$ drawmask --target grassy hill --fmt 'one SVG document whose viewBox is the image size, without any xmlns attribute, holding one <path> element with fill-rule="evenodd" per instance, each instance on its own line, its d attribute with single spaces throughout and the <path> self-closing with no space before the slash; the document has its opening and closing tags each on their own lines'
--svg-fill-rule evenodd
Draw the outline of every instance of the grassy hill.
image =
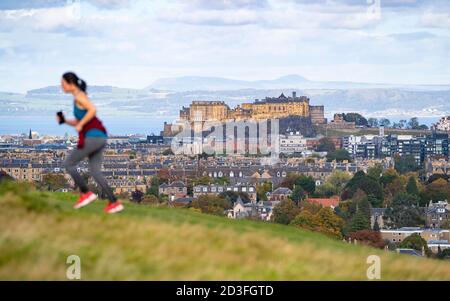
<svg viewBox="0 0 450 301">
<path fill-rule="evenodd" d="M 367 256 L 374 254 L 381 257 L 381 280 L 408 279 L 435 279 L 450 280 L 450 263 L 436 260 L 410 257 L 359 246 L 350 245 L 318 234 L 300 230 L 293 227 L 252 221 L 236 221 L 194 212 L 190 210 L 159 207 L 149 207 L 126 204 L 126 212 L 113 216 L 107 216 L 102 211 L 105 202 L 99 201 L 77 212 L 71 208 L 76 196 L 72 194 L 38 192 L 24 185 L 6 184 L 0 186 L 0 280 L 18 279 L 22 280 L 35 279 L 52 280 L 65 280 L 67 255 L 75 254 L 81 257 L 81 275 L 83 280 L 136 280 L 140 279 L 157 280 L 300 280 L 304 279 L 325 280 L 366 280 Z"/>
</svg>

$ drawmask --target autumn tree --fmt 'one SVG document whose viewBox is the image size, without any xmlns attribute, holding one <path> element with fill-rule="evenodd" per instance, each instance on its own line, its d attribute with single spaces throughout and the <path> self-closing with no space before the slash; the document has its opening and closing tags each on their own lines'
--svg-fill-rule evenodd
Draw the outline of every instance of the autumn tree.
<svg viewBox="0 0 450 301">
<path fill-rule="evenodd" d="M 275 223 L 286 224 L 286 225 L 290 223 L 300 211 L 300 209 L 292 200 L 286 199 L 288 200 L 283 200 L 273 208 L 273 220 Z"/>
</svg>

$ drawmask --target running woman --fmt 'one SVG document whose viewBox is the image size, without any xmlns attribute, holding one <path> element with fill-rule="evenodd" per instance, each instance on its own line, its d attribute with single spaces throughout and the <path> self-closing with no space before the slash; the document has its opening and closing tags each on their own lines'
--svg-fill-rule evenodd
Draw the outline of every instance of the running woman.
<svg viewBox="0 0 450 301">
<path fill-rule="evenodd" d="M 64 92 L 72 94 L 74 98 L 74 102 L 73 106 L 75 119 L 71 120 L 66 120 L 62 114 L 58 113 L 57 119 L 60 124 L 65 123 L 75 127 L 79 135 L 77 146 L 68 156 L 64 164 L 65 168 L 71 176 L 81 192 L 80 198 L 73 207 L 79 209 L 93 202 L 98 196 L 89 190 L 84 180 L 77 170 L 77 164 L 85 158 L 89 158 L 89 166 L 90 172 L 96 182 L 106 194 L 109 200 L 108 204 L 104 210 L 107 213 L 115 213 L 123 210 L 124 208 L 120 201 L 116 199 L 111 188 L 108 184 L 101 171 L 103 155 L 103 150 L 107 143 L 107 133 L 101 122 L 96 116 L 96 108 L 89 99 L 86 92 L 87 86 L 86 82 L 78 77 L 74 72 L 67 72 L 62 76 L 61 85 Z"/>
</svg>

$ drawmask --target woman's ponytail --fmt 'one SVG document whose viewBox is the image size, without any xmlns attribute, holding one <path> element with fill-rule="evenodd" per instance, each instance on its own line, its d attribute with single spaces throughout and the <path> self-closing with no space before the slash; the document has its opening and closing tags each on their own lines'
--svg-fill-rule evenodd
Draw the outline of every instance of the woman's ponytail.
<svg viewBox="0 0 450 301">
<path fill-rule="evenodd" d="M 85 81 L 80 78 L 73 72 L 68 72 L 62 75 L 63 78 L 67 83 L 76 85 L 80 90 L 86 93 L 87 93 L 87 85 Z"/>
</svg>

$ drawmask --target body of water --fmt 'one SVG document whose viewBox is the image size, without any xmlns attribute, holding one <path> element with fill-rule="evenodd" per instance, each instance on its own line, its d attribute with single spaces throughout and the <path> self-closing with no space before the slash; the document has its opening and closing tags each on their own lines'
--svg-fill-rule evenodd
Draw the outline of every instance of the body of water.
<svg viewBox="0 0 450 301">
<path fill-rule="evenodd" d="M 0 134 L 15 134 L 28 133 L 30 129 L 41 134 L 58 135 L 63 135 L 67 133 L 70 135 L 76 135 L 74 128 L 66 125 L 58 125 L 53 115 L 40 117 L 34 116 L 0 116 Z M 124 117 L 116 116 L 110 116 L 106 117 L 100 117 L 106 127 L 109 134 L 117 135 L 128 134 L 149 134 L 153 133 L 158 134 L 163 129 L 163 125 L 165 121 L 169 123 L 173 122 L 176 118 L 162 116 L 138 117 L 128 116 Z M 437 117 L 423 117 L 419 119 L 419 123 L 429 126 L 440 119 Z M 402 119 L 409 120 L 409 118 L 402 116 L 388 117 L 392 123 L 397 122 Z"/>
<path fill-rule="evenodd" d="M 28 133 L 30 129 L 41 134 L 58 135 L 63 135 L 67 133 L 70 135 L 76 135 L 76 131 L 73 127 L 66 125 L 58 125 L 54 115 L 49 116 L 40 117 L 32 116 L 0 116 L 0 134 L 15 134 Z M 115 135 L 130 134 L 149 134 L 153 133 L 158 134 L 163 129 L 163 125 L 166 120 L 169 123 L 173 122 L 173 118 L 161 116 L 155 117 L 134 117 L 130 116 L 124 117 L 119 116 L 115 117 L 107 116 L 109 117 L 100 117 L 105 126 L 109 134 Z"/>
</svg>

